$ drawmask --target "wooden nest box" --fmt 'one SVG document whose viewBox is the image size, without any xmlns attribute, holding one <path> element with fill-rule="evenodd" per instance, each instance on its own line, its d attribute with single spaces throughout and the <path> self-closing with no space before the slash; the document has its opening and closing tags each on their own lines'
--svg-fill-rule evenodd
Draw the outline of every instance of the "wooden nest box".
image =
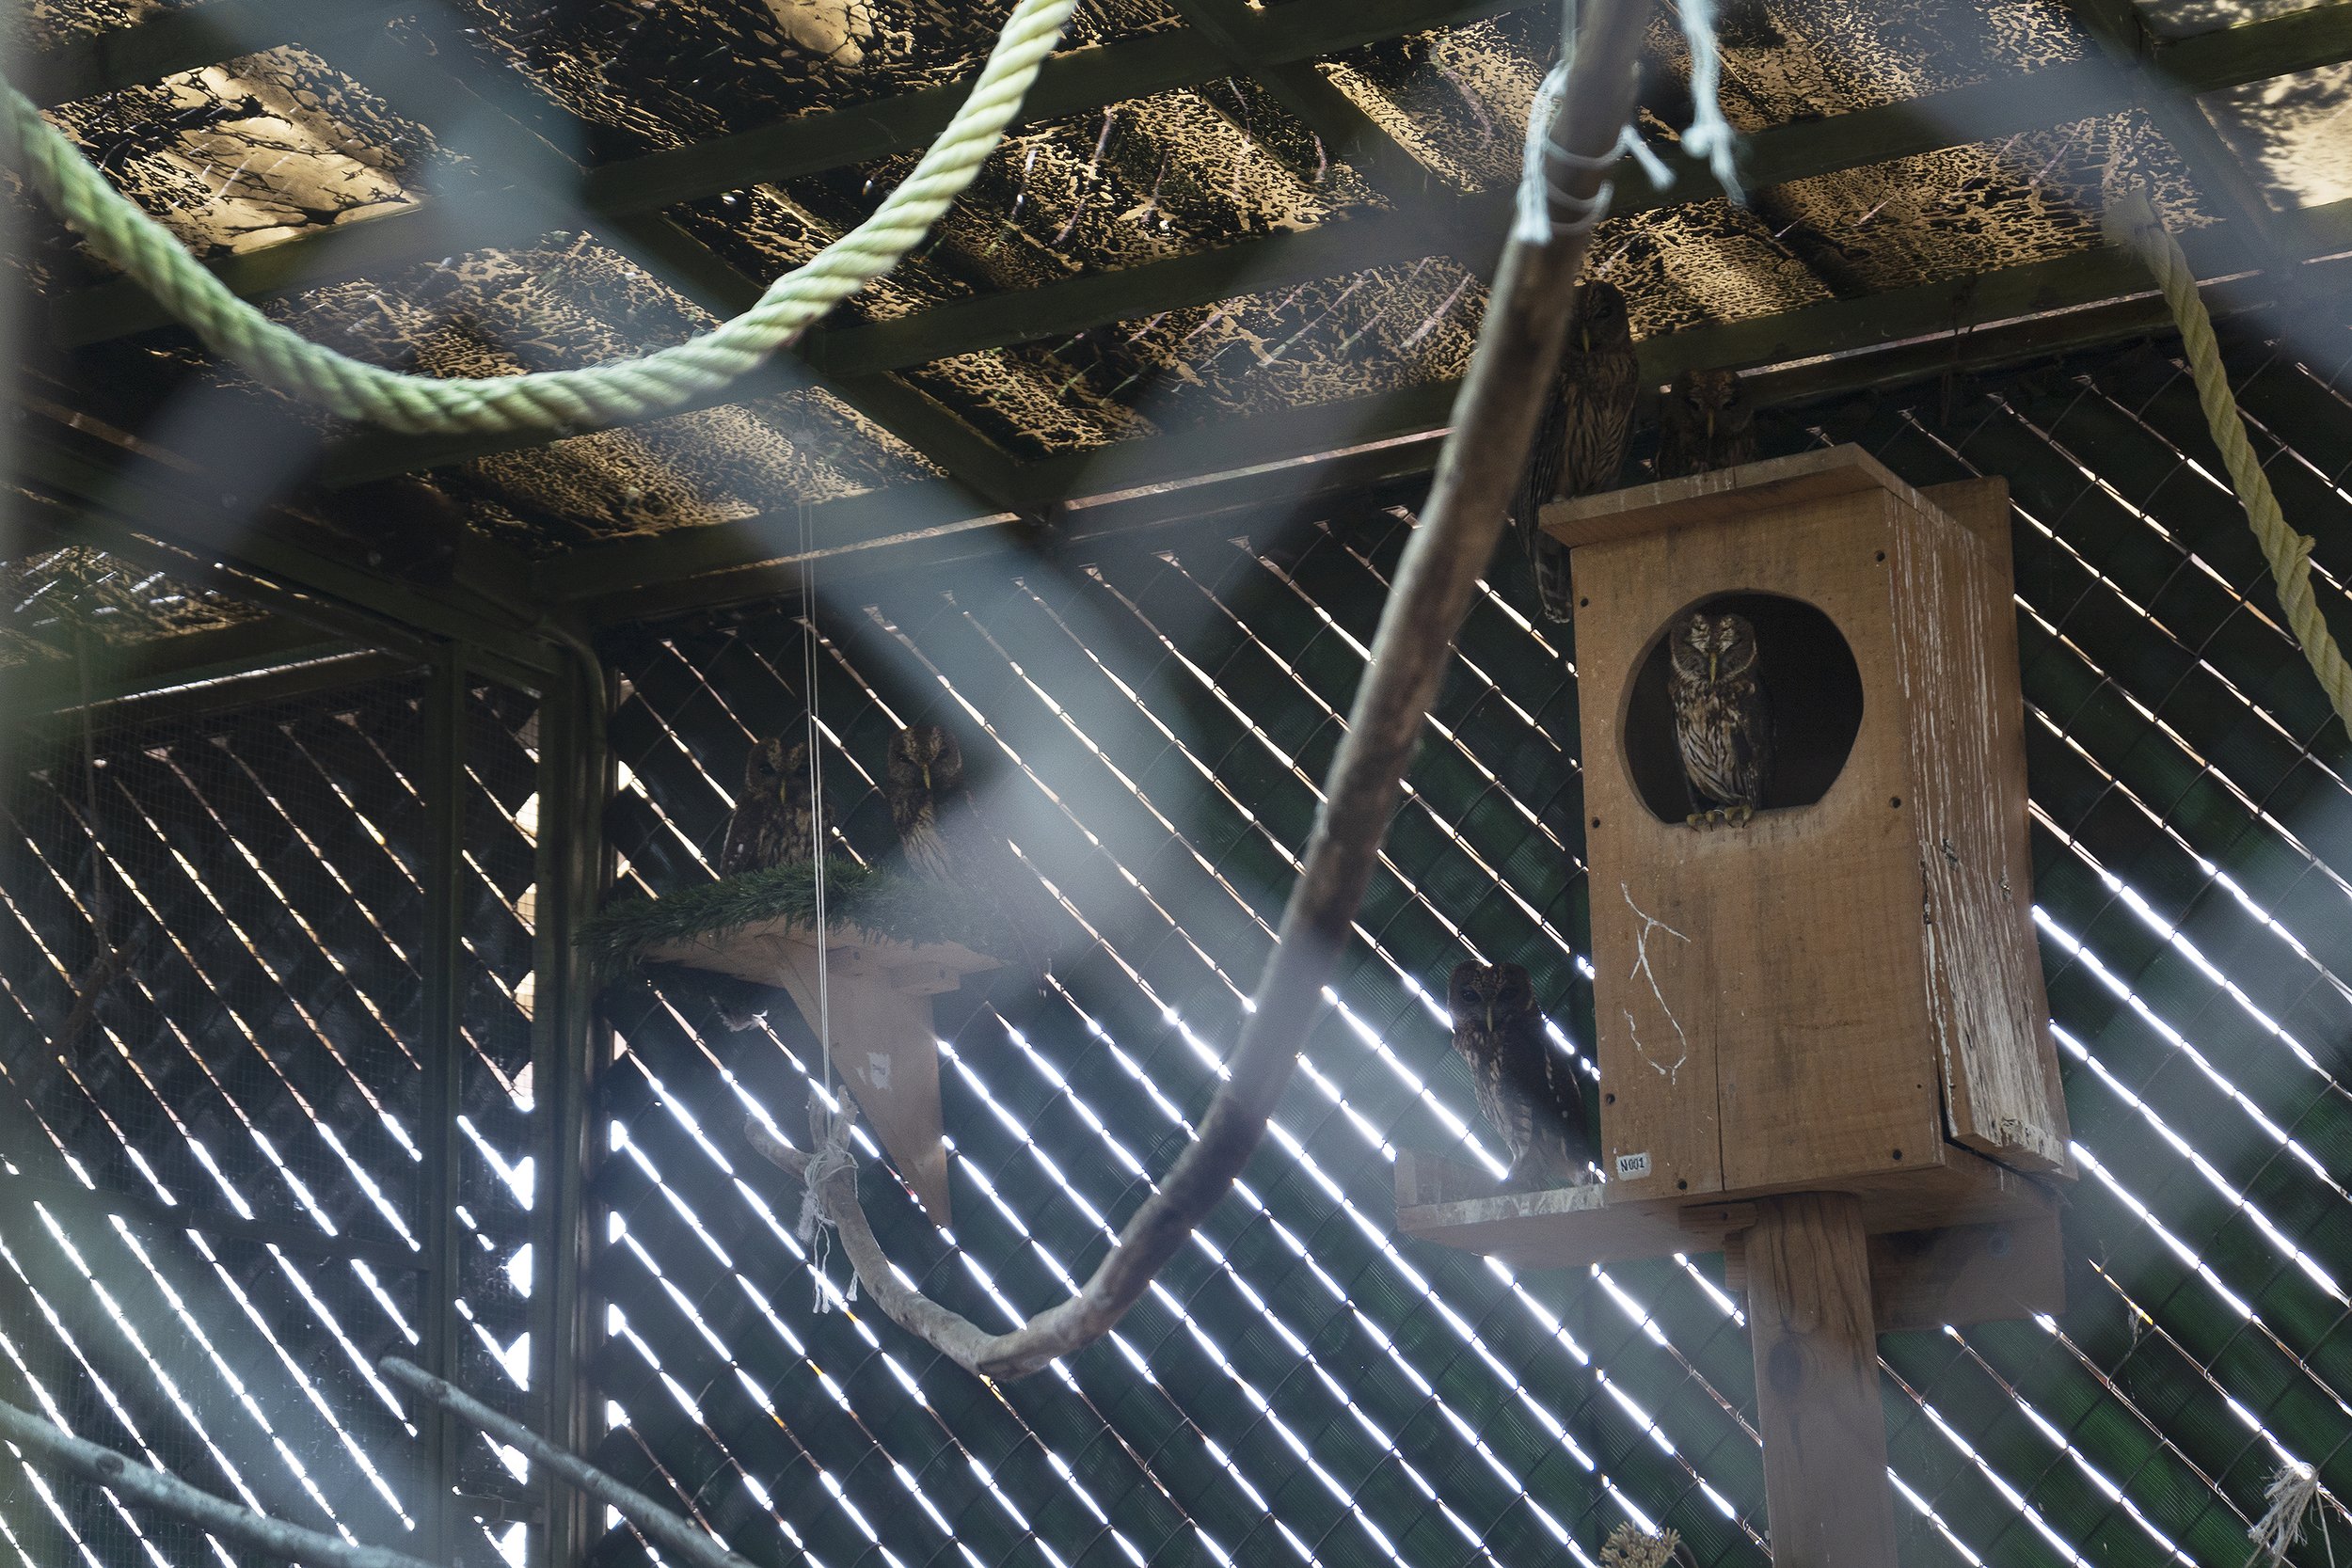
<svg viewBox="0 0 2352 1568">
<path fill-rule="evenodd" d="M 1456 1166 L 1409 1158 L 1399 1170 L 1401 1227 L 1533 1268 L 1724 1248 L 1733 1285 L 1750 1290 L 1775 1544 L 1791 1562 L 1892 1561 L 1891 1539 L 1853 1525 L 1838 1490 L 1883 1476 L 1872 1351 L 1874 1332 L 2059 1310 L 2063 1286 L 2053 1177 L 2072 1178 L 2068 1128 L 2035 942 L 2006 482 L 1992 478 L 1914 491 L 1856 448 L 1844 447 L 1550 505 L 1543 527 L 1571 549 L 1581 716 L 1603 1186 L 1506 1194 Z M 1754 817 L 1694 826 L 1677 746 L 1666 638 L 1695 611 L 1750 621 L 1776 759 Z"/>
<path fill-rule="evenodd" d="M 931 997 L 959 989 L 965 976 L 1001 968 L 1000 962 L 957 943 L 908 944 L 835 926 L 823 946 L 824 993 L 820 1010 L 818 940 L 812 928 L 781 918 L 755 922 L 722 934 L 663 942 L 644 954 L 649 960 L 682 964 L 787 990 L 813 1034 L 822 1015 L 830 1023 L 834 1067 L 877 1139 L 938 1226 L 952 1222 Z"/>
</svg>

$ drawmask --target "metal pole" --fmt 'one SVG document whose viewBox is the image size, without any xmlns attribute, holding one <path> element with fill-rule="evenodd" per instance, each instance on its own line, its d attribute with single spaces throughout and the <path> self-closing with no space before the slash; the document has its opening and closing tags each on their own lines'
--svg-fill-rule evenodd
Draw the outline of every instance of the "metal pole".
<svg viewBox="0 0 2352 1568">
<path fill-rule="evenodd" d="M 532 1037 L 533 1137 L 538 1181 L 533 1202 L 530 1425 L 564 1449 L 590 1454 L 600 1433 L 581 1370 L 600 1327 L 581 1288 L 592 1238 L 585 1194 L 592 1149 L 588 1111 L 598 1071 L 608 1056 L 609 1037 L 595 1011 L 595 977 L 573 943 L 579 924 L 600 904 L 612 869 L 602 821 L 612 772 L 605 728 L 606 687 L 593 649 L 581 641 L 565 638 L 572 656 L 544 694 L 539 716 L 538 797 Z M 596 1504 L 543 1465 L 535 1466 L 544 1526 L 536 1534 L 533 1560 L 547 1568 L 570 1568 L 599 1535 Z"/>
<path fill-rule="evenodd" d="M 460 1324 L 456 1311 L 461 1235 L 453 1212 L 457 1199 L 459 1147 L 454 1124 L 461 1110 L 464 984 L 463 913 L 467 668 L 461 649 L 444 647 L 431 668 L 423 708 L 425 765 L 420 786 L 426 817 L 422 975 L 422 1096 L 420 1142 L 424 1157 L 419 1178 L 420 1216 L 426 1255 L 419 1359 L 436 1375 L 454 1381 Z M 455 1497 L 460 1431 L 454 1417 L 437 1405 L 421 1404 L 413 1416 L 420 1432 L 421 1481 L 427 1495 L 421 1498 L 419 1556 L 435 1562 L 454 1561 L 459 1519 Z"/>
</svg>

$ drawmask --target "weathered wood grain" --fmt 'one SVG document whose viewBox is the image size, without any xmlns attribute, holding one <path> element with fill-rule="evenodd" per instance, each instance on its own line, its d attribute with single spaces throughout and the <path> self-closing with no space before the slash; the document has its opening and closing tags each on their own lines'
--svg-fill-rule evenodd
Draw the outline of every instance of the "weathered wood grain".
<svg viewBox="0 0 2352 1568">
<path fill-rule="evenodd" d="M 1866 1242 L 1859 1201 L 1843 1194 L 1802 1194 L 1761 1200 L 1746 1245 L 1750 1319 L 1773 1561 L 1777 1568 L 1887 1568 L 1896 1561 L 1892 1487 L 1888 1479 Z"/>
</svg>

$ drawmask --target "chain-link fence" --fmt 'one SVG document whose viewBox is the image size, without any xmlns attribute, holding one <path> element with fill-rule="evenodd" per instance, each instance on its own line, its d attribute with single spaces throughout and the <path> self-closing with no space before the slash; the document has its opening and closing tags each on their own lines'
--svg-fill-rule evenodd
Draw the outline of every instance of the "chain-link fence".
<svg viewBox="0 0 2352 1568">
<path fill-rule="evenodd" d="M 428 1431 L 373 1369 L 383 1353 L 435 1359 L 438 1240 L 454 1226 L 457 1266 L 447 1364 L 466 1386 L 520 1414 L 528 1258 L 532 763 L 531 702 L 482 682 L 465 689 L 462 897 L 454 1119 L 436 1115 L 433 1022 L 436 765 L 447 759 L 430 678 L 420 673 L 209 710 L 210 697 L 13 713 L 0 849 L 0 1396 L 224 1497 L 329 1533 L 408 1547 L 446 1527 L 454 1563 L 521 1562 L 530 1501 L 517 1471 L 469 1433 L 451 1459 L 458 1497 L 441 1519 Z M 65 1474 L 0 1458 L 0 1560 L 177 1565 L 230 1560 L 193 1528 L 123 1507 Z M 61 669 L 100 656 L 95 638 L 63 638 L 43 615 L 68 590 L 20 603 L 12 633 L 66 651 Z M 13 682 L 21 705 L 88 683 Z M 137 578 L 99 559 L 95 578 Z M 9 567 L 38 579 L 44 557 Z"/>
<path fill-rule="evenodd" d="M 1706 1563 L 1766 1560 L 1750 1349 L 1715 1258 L 1516 1278 L 1476 1258 L 1392 1237 L 1391 1162 L 1397 1149 L 1492 1150 L 1432 991 L 1461 957 L 1525 962 L 1565 1037 L 1590 1040 L 1573 649 L 1563 628 L 1532 623 L 1519 565 L 1507 560 L 1473 610 L 1327 1016 L 1300 1045 L 1303 1070 L 1241 1187 L 1109 1343 L 1022 1385 L 983 1386 L 863 1309 L 818 1312 L 792 1187 L 751 1155 L 734 1129 L 757 1111 L 795 1134 L 820 1049 L 789 1007 L 738 1034 L 691 986 L 615 988 L 621 1054 L 600 1110 L 609 1223 L 596 1277 L 612 1330 L 596 1370 L 618 1426 L 604 1457 L 691 1508 L 753 1557 L 813 1563 L 1587 1562 L 1621 1517 L 1673 1524 Z M 2148 351 L 2031 375 L 1879 397 L 1788 434 L 1787 444 L 1856 438 L 1916 484 L 1995 471 L 2012 482 L 2043 945 L 2083 1172 L 2067 1220 L 2071 1307 L 2063 1319 L 1885 1337 L 1885 1391 L 1905 1563 L 2241 1562 L 2266 1481 L 2290 1455 L 2345 1483 L 2348 1110 L 2343 1090 L 2345 748 L 2291 644 L 2264 611 L 2258 556 L 2210 460 L 2180 368 Z M 986 1325 L 1005 1325 L 1068 1291 L 1189 1134 L 1266 950 L 1410 515 L 1368 506 L 1233 539 L 1195 532 L 1085 565 L 930 578 L 825 598 L 814 700 L 839 856 L 886 853 L 882 749 L 899 725 L 934 721 L 960 736 L 989 826 L 1010 840 L 1059 911 L 1053 984 L 940 999 L 943 1086 L 955 1183 L 953 1225 L 937 1232 L 867 1153 L 865 1191 L 892 1256 L 927 1288 Z M 624 657 L 614 833 L 627 887 L 663 892 L 708 878 L 749 744 L 805 721 L 804 622 L 783 610 L 649 635 Z M 2323 376 L 2280 359 L 2246 365 L 2244 393 L 2290 509 L 2321 537 L 2322 592 L 2338 610 L 2347 499 L 2321 454 L 2352 451 L 2352 414 Z"/>
</svg>

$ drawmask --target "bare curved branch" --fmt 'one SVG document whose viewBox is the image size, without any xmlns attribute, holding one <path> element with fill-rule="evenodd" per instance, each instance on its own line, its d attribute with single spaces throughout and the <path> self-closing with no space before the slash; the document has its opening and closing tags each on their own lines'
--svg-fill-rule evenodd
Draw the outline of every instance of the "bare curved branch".
<svg viewBox="0 0 2352 1568">
<path fill-rule="evenodd" d="M 0 1437 L 56 1464 L 130 1502 L 178 1516 L 218 1537 L 254 1548 L 267 1556 L 325 1568 L 432 1568 L 421 1560 L 379 1546 L 353 1544 L 251 1511 L 201 1490 L 163 1470 L 135 1462 L 113 1450 L 67 1433 L 36 1415 L 0 1400 Z"/>
<path fill-rule="evenodd" d="M 1268 1116 L 1286 1088 L 1364 892 L 1477 581 L 1491 559 L 1560 351 L 1589 232 L 1560 230 L 1547 245 L 1508 244 L 1421 525 L 1406 548 L 1278 937 L 1220 1088 L 1191 1143 L 1079 1291 L 1008 1333 L 991 1334 L 906 1284 L 888 1262 L 857 1199 L 853 1169 L 826 1176 L 818 1196 L 864 1287 L 889 1318 L 971 1371 L 998 1380 L 1025 1376 L 1106 1336 L 1230 1188 L 1263 1138 Z M 1574 198 L 1594 195 L 1632 105 L 1635 63 L 1649 0 L 1611 0 L 1593 6 L 1549 147 L 1554 187 Z M 804 1175 L 806 1161 L 751 1125 L 752 1142 L 787 1169 Z"/>
<path fill-rule="evenodd" d="M 449 1410 L 499 1441 L 518 1449 L 568 1484 L 618 1512 L 664 1547 L 701 1568 L 755 1568 L 748 1560 L 731 1551 L 695 1525 L 557 1445 L 402 1357 L 387 1355 L 377 1363 L 384 1374 L 420 1396 Z"/>
</svg>

